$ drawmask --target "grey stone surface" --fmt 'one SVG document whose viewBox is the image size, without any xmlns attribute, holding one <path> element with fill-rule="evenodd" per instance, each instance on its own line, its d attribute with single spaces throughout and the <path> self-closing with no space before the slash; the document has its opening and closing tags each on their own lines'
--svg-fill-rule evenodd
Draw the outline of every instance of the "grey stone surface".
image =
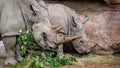
<svg viewBox="0 0 120 68">
<path fill-rule="evenodd" d="M 0 56 L 5 56 L 5 50 L 4 45 L 2 41 L 0 41 Z"/>
</svg>

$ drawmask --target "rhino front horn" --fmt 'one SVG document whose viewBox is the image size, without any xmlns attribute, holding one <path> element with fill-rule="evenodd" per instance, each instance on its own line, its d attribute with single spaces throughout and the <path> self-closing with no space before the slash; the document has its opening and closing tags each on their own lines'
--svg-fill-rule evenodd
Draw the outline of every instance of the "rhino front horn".
<svg viewBox="0 0 120 68">
<path fill-rule="evenodd" d="M 79 36 L 70 36 L 62 35 L 58 37 L 57 36 L 57 40 L 56 44 L 59 44 L 57 45 L 68 42 L 78 39 L 82 38 Z"/>
</svg>

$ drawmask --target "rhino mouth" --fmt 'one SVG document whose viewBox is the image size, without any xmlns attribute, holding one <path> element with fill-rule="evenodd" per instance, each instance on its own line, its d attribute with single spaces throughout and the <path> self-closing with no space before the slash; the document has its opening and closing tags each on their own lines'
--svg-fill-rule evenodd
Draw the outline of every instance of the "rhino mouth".
<svg viewBox="0 0 120 68">
<path fill-rule="evenodd" d="M 57 50 L 53 47 L 49 46 L 47 42 L 44 43 L 46 44 L 42 44 L 40 41 L 38 45 L 40 45 L 40 48 L 41 46 L 44 50 L 49 51 L 55 51 Z"/>
<path fill-rule="evenodd" d="M 52 47 L 48 46 L 45 48 L 45 50 L 50 51 L 56 51 L 56 49 Z"/>
</svg>

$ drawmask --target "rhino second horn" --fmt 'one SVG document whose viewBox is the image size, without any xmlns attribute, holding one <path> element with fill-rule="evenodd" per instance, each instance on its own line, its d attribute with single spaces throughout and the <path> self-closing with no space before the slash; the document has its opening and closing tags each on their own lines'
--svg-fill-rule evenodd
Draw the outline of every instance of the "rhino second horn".
<svg viewBox="0 0 120 68">
<path fill-rule="evenodd" d="M 61 26 L 62 27 L 52 26 L 51 29 L 56 32 L 60 32 L 58 31 L 62 30 L 63 27 Z"/>
<path fill-rule="evenodd" d="M 63 27 L 59 27 L 55 29 L 55 32 L 60 32 L 58 31 L 62 30 Z"/>
</svg>

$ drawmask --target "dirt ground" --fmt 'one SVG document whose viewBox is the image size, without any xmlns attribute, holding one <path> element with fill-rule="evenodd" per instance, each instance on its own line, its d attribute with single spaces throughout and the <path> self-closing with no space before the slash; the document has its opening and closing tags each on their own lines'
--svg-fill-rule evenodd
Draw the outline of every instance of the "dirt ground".
<svg viewBox="0 0 120 68">
<path fill-rule="evenodd" d="M 120 55 L 115 56 L 117 55 L 103 55 L 105 56 L 99 55 L 95 55 L 91 54 L 93 55 L 82 56 L 84 57 L 80 57 L 76 58 L 78 59 L 78 62 L 74 63 L 74 65 L 70 66 L 66 66 L 62 68 L 120 68 Z"/>
<path fill-rule="evenodd" d="M 62 67 L 65 68 L 120 68 L 120 59 L 118 60 L 114 60 L 109 62 L 101 63 L 97 64 L 99 63 L 85 63 L 85 65 L 83 66 L 79 65 L 75 64 L 77 65 Z"/>
</svg>

